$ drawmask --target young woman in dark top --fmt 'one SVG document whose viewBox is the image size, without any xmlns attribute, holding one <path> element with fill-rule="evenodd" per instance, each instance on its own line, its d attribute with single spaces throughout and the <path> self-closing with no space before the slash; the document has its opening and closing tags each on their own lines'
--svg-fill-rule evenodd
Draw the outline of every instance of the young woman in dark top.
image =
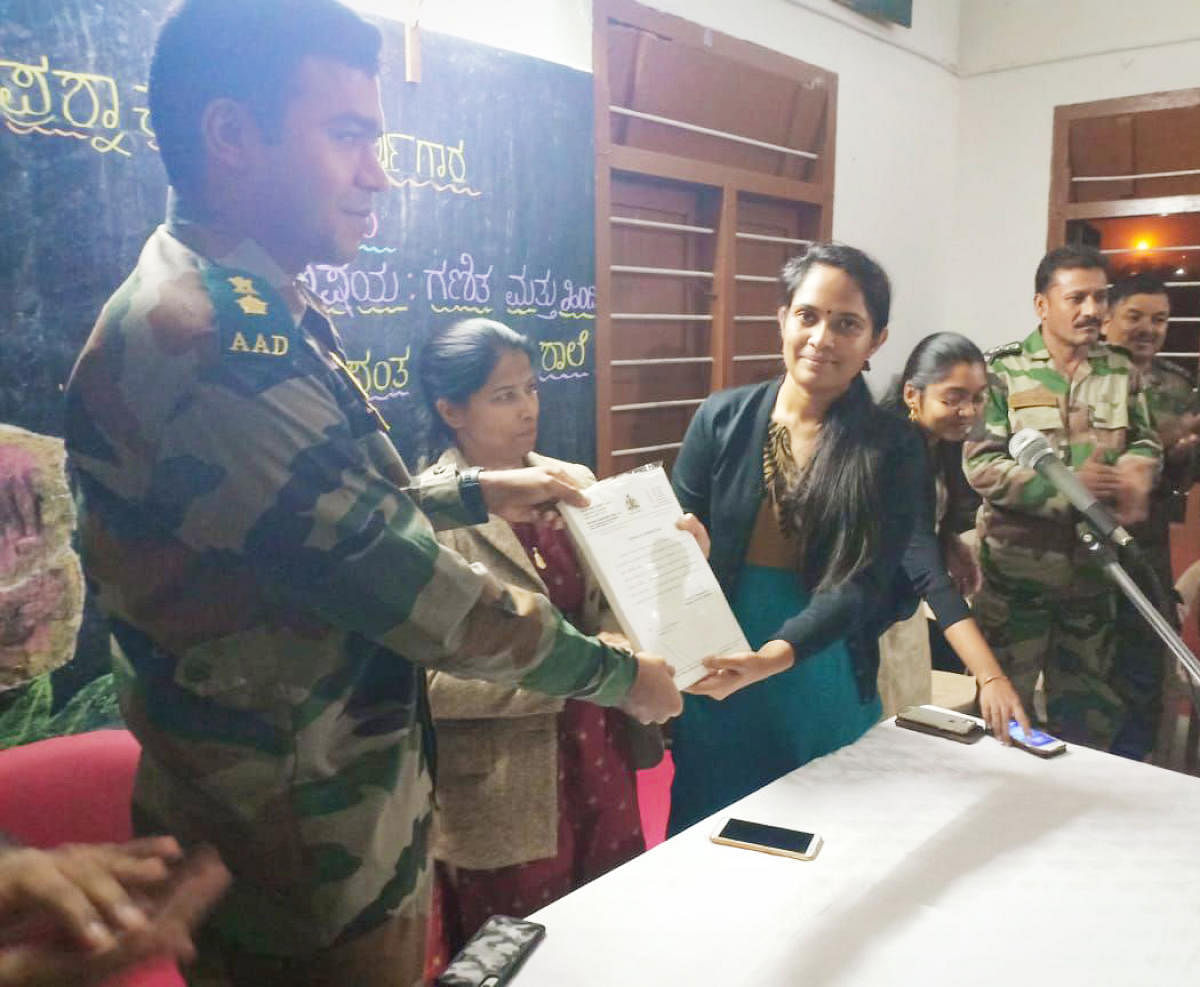
<svg viewBox="0 0 1200 987">
<path fill-rule="evenodd" d="M 711 564 L 755 652 L 707 660 L 713 680 L 700 683 L 710 697 L 729 696 L 719 704 L 704 696 L 686 696 L 683 716 L 673 724 L 674 780 L 670 826 L 673 833 L 812 759 L 853 741 L 879 719 L 877 635 L 898 617 L 897 599 L 913 605 L 901 564 L 915 527 L 927 470 L 923 443 L 915 428 L 875 406 L 860 372 L 887 337 L 891 287 L 883 270 L 859 249 L 820 243 L 784 266 L 779 321 L 786 372 L 780 379 L 715 394 L 704 402 L 689 427 L 671 477 L 681 505 L 699 518 L 711 534 Z"/>
<path fill-rule="evenodd" d="M 980 709 L 996 736 L 1008 743 L 1007 722 L 1015 717 L 1027 731 L 1031 726 L 1016 692 L 983 637 L 963 597 L 977 591 L 981 574 L 970 550 L 959 537 L 956 519 L 969 511 L 970 495 L 962 469 L 962 443 L 981 416 L 987 385 L 984 357 L 974 343 L 957 333 L 943 332 L 924 337 L 912 351 L 900 376 L 883 403 L 888 409 L 907 417 L 924 435 L 931 468 L 924 479 L 920 516 L 903 564 L 917 594 L 925 598 L 945 638 L 978 682 Z"/>
</svg>

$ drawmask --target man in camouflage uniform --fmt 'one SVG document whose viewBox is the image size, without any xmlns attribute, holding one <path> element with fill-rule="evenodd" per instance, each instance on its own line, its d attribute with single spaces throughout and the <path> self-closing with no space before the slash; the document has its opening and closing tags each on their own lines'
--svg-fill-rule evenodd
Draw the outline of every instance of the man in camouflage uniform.
<svg viewBox="0 0 1200 987">
<path fill-rule="evenodd" d="M 1035 306 L 1041 326 L 1022 341 L 997 348 L 988 355 L 989 387 L 982 433 L 965 443 L 964 460 L 967 479 L 984 500 L 977 517 L 983 586 L 973 605 L 981 628 L 1029 711 L 1038 674 L 1043 673 L 1050 731 L 1074 742 L 1108 750 L 1123 719 L 1122 703 L 1109 681 L 1113 659 L 1116 594 L 1076 536 L 1077 517 L 1066 499 L 1036 472 L 1018 464 L 1007 451 L 1010 435 L 1027 426 L 1045 434 L 1056 453 L 1092 492 L 1109 503 L 1123 522 L 1144 516 L 1146 499 L 1161 462 L 1161 447 L 1151 427 L 1139 377 L 1128 355 L 1099 342 L 1099 330 L 1106 311 L 1107 277 L 1102 256 L 1088 248 L 1066 247 L 1049 252 L 1039 265 L 1035 279 Z"/>
<path fill-rule="evenodd" d="M 432 737 L 420 664 L 554 694 L 625 706 L 645 721 L 678 713 L 681 701 L 663 661 L 614 649 L 574 631 L 543 597 L 508 587 L 438 544 L 426 513 L 440 524 L 470 523 L 554 497 L 582 498 L 561 478 L 546 470 L 440 473 L 415 488 L 372 407 L 347 371 L 337 332 L 295 276 L 310 262 L 350 261 L 367 229 L 374 196 L 388 186 L 375 154 L 382 122 L 377 76 L 379 32 L 335 0 L 186 0 L 160 33 L 149 80 L 153 121 L 174 194 L 166 224 L 151 235 L 132 274 L 106 304 L 72 375 L 67 394 L 67 443 L 82 489 L 81 538 L 86 570 L 121 644 L 122 709 L 144 749 L 134 796 L 137 827 L 216 845 L 234 875 L 233 888 L 211 923 L 193 982 L 246 985 L 313 984 L 394 987 L 420 982 L 429 886 Z"/>
<path fill-rule="evenodd" d="M 1164 283 L 1144 273 L 1117 281 L 1111 288 L 1104 333 L 1108 342 L 1127 351 L 1141 374 L 1151 418 L 1164 450 L 1164 470 L 1150 495 L 1147 520 L 1129 528 L 1165 592 L 1172 597 L 1173 577 L 1169 541 L 1170 523 L 1183 521 L 1186 494 L 1194 479 L 1200 417 L 1196 391 L 1190 375 L 1183 368 L 1157 355 L 1166 339 L 1171 303 Z M 1161 641 L 1123 596 L 1118 601 L 1118 628 L 1113 684 L 1126 705 L 1126 719 L 1113 745 L 1113 752 L 1143 760 L 1152 750 L 1161 714 L 1167 657 Z"/>
</svg>

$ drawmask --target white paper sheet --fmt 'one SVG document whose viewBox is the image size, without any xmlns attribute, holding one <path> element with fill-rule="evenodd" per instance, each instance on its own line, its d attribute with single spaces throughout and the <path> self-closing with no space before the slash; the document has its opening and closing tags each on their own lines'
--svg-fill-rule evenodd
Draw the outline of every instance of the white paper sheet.
<svg viewBox="0 0 1200 987">
<path fill-rule="evenodd" d="M 661 466 L 621 474 L 595 484 L 586 491 L 591 505 L 582 509 L 559 505 L 573 540 L 597 578 L 625 634 L 636 649 L 662 656 L 674 667 L 676 684 L 684 689 L 707 674 L 700 661 L 706 656 L 751 651 L 710 567 L 692 536 L 674 526 L 683 513 Z"/>
</svg>

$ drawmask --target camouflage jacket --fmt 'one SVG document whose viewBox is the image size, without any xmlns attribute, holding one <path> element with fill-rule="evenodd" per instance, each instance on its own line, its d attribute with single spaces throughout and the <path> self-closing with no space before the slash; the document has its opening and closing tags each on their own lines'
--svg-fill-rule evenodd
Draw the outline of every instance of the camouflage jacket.
<svg viewBox="0 0 1200 987">
<path fill-rule="evenodd" d="M 1078 468 L 1099 448 L 1110 465 L 1126 454 L 1161 459 L 1161 446 L 1153 430 L 1139 374 L 1126 353 L 1097 342 L 1070 381 L 1054 367 L 1039 328 L 1019 343 L 999 347 L 988 354 L 988 390 L 981 432 L 964 444 L 964 467 L 969 483 L 983 498 L 977 524 L 981 538 L 997 543 L 1074 554 L 1074 517 L 1069 502 L 1035 471 L 1020 465 L 1008 453 L 1010 435 L 1028 426 L 1044 433 L 1066 466 Z"/>
<path fill-rule="evenodd" d="M 1161 479 L 1151 493 L 1148 518 L 1144 522 L 1131 526 L 1130 531 L 1141 546 L 1153 554 L 1160 573 L 1172 584 L 1169 551 L 1169 530 L 1170 522 L 1183 522 L 1187 491 L 1195 480 L 1196 455 L 1195 450 L 1180 461 L 1164 454 L 1164 469 Z M 1182 416 L 1200 411 L 1196 389 L 1188 373 L 1178 365 L 1161 357 L 1155 357 L 1148 368 L 1142 372 L 1146 399 L 1154 427 L 1165 451 L 1180 437 Z"/>
<path fill-rule="evenodd" d="M 196 224 L 172 220 L 151 235 L 132 274 L 106 304 L 72 374 L 67 393 L 67 444 L 81 487 L 81 538 L 85 569 L 121 645 L 122 710 L 143 747 L 134 810 L 184 840 L 214 842 L 236 877 L 215 918 L 219 931 L 248 950 L 271 955 L 299 955 L 359 935 L 409 903 L 426 878 L 431 812 L 428 717 L 422 665 L 611 705 L 626 697 L 636 672 L 633 658 L 577 633 L 541 596 L 503 584 L 439 544 L 423 511 L 452 524 L 467 521 L 454 471 L 435 472 L 414 487 L 379 420 L 342 365 L 337 334 L 309 297 L 252 241 L 231 242 Z"/>
</svg>

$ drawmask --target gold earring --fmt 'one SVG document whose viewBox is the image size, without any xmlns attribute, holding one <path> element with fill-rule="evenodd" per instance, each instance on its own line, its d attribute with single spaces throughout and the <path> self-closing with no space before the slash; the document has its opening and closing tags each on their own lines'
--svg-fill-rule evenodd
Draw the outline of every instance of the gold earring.
<svg viewBox="0 0 1200 987">
<path fill-rule="evenodd" d="M 908 419 L 914 422 L 918 421 L 918 415 L 916 407 L 910 404 L 909 409 Z"/>
</svg>

